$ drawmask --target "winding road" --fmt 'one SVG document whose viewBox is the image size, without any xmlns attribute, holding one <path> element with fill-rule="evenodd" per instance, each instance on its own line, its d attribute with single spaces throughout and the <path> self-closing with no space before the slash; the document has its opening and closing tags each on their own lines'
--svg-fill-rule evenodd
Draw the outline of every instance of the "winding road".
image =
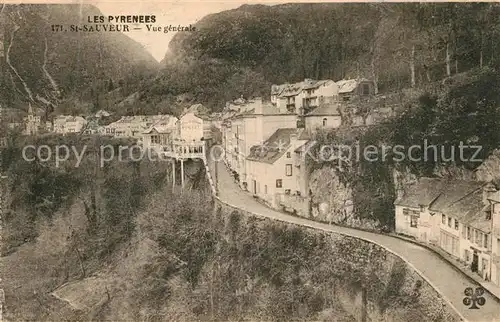
<svg viewBox="0 0 500 322">
<path fill-rule="evenodd" d="M 253 197 L 242 191 L 234 181 L 225 165 L 221 162 L 209 160 L 208 164 L 211 176 L 215 174 L 219 193 L 218 198 L 225 203 L 242 210 L 272 219 L 330 232 L 353 236 L 382 246 L 403 259 L 428 281 L 457 312 L 464 320 L 484 322 L 491 321 L 500 321 L 500 304 L 488 293 L 483 294 L 486 300 L 486 304 L 478 309 L 470 309 L 463 304 L 464 290 L 468 287 L 479 287 L 480 285 L 473 282 L 466 276 L 436 254 L 425 248 L 395 237 L 321 223 L 306 219 L 285 214 L 269 208 L 256 201 Z"/>
</svg>

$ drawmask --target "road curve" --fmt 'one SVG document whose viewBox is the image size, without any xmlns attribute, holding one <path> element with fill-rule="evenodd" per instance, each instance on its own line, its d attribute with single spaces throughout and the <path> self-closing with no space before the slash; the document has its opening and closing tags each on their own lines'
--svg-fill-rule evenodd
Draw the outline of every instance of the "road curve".
<svg viewBox="0 0 500 322">
<path fill-rule="evenodd" d="M 218 196 L 221 201 L 232 206 L 254 214 L 272 219 L 317 229 L 330 232 L 338 233 L 363 239 L 378 244 L 403 259 L 428 281 L 457 312 L 464 320 L 481 322 L 500 321 L 500 304 L 488 293 L 483 294 L 487 302 L 479 309 L 470 309 L 463 304 L 464 290 L 468 287 L 477 287 L 481 285 L 471 281 L 466 275 L 458 271 L 454 267 L 432 251 L 404 240 L 389 236 L 343 227 L 321 223 L 306 219 L 285 214 L 269 208 L 256 201 L 253 197 L 240 190 L 223 163 L 210 160 L 209 167 L 212 178 L 217 181 Z"/>
</svg>

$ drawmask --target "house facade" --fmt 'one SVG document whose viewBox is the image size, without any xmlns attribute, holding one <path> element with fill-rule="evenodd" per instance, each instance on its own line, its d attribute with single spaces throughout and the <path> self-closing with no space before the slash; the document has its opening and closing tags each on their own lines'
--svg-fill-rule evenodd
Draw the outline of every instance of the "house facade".
<svg viewBox="0 0 500 322">
<path fill-rule="evenodd" d="M 313 131 L 319 129 L 331 129 L 340 127 L 342 124 L 342 116 L 340 112 L 340 104 L 332 99 L 321 98 L 318 106 L 310 112 L 304 116 L 304 125 L 306 129 Z"/>
<path fill-rule="evenodd" d="M 143 136 L 142 141 L 143 147 L 148 149 L 152 149 L 158 152 L 163 151 L 167 148 L 170 148 L 177 133 L 177 125 L 178 119 L 173 116 L 166 116 L 164 118 L 153 125 L 148 129 L 143 132 Z"/>
<path fill-rule="evenodd" d="M 285 196 L 307 197 L 307 182 L 301 175 L 300 160 L 295 150 L 308 142 L 308 138 L 303 135 L 306 132 L 302 129 L 292 128 L 280 128 L 273 133 L 262 145 L 256 145 L 251 147 L 249 156 L 246 158 L 247 162 L 247 174 L 248 191 L 265 202 L 271 207 L 279 209 L 285 208 L 294 204 L 292 202 L 286 203 Z"/>
<path fill-rule="evenodd" d="M 240 105 L 236 111 L 234 106 L 229 105 L 228 109 L 233 110 L 223 122 L 222 131 L 223 142 L 226 152 L 225 157 L 225 161 L 232 170 L 238 173 L 241 187 L 247 190 L 249 183 L 247 177 L 247 156 L 249 156 L 251 147 L 262 144 L 278 129 L 283 128 L 296 128 L 297 122 L 297 116 L 292 113 L 283 113 L 276 107 L 269 103 L 262 102 L 262 98 L 257 98 Z"/>
<path fill-rule="evenodd" d="M 338 93 L 340 101 L 352 101 L 357 99 L 370 97 L 375 94 L 375 89 L 374 82 L 367 79 L 361 78 L 363 79 L 357 79 L 341 80 L 336 82 L 338 89 Z"/>
</svg>

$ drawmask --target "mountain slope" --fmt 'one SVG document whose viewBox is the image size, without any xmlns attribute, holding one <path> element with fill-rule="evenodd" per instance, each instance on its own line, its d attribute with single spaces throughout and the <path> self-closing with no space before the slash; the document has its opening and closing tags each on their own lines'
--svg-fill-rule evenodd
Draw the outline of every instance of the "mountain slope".
<svg viewBox="0 0 500 322">
<path fill-rule="evenodd" d="M 381 92 L 397 91 L 404 88 L 424 86 L 443 79 L 448 76 L 490 63 L 496 58 L 496 40 L 500 34 L 500 8 L 499 4 L 470 3 L 386 4 L 375 3 L 371 4 L 288 4 L 272 6 L 256 5 L 244 5 L 239 8 L 207 16 L 196 24 L 197 32 L 178 33 L 170 44 L 169 52 L 163 61 L 164 72 L 144 94 L 151 101 L 155 96 L 164 99 L 182 94 L 219 110 L 226 100 L 240 96 L 262 95 L 267 98 L 270 84 L 299 81 L 305 78 L 338 80 L 344 78 L 367 77 L 375 80 Z"/>
<path fill-rule="evenodd" d="M 88 15 L 102 15 L 98 9 L 90 5 L 5 5 L 1 15 L 2 25 L 1 40 L 3 44 L 2 71 L 2 89 L 0 93 L 0 102 L 7 106 L 25 106 L 29 100 L 45 107 L 67 103 L 80 105 L 84 108 L 97 109 L 99 104 L 99 94 L 103 95 L 120 84 L 124 89 L 121 96 L 130 94 L 142 80 L 153 76 L 159 66 L 155 59 L 139 44 L 122 33 L 116 32 L 53 32 L 51 26 L 53 24 L 65 25 L 83 23 Z"/>
</svg>

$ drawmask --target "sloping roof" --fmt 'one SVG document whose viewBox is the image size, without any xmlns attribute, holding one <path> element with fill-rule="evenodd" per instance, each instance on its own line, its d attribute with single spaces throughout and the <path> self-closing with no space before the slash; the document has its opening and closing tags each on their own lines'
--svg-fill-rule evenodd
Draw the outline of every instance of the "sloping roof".
<svg viewBox="0 0 500 322">
<path fill-rule="evenodd" d="M 395 201 L 394 204 L 397 205 L 406 206 L 416 208 L 421 207 L 419 205 L 428 206 L 437 198 L 438 198 L 444 188 L 445 182 L 444 180 L 437 178 L 433 178 L 421 177 L 418 182 L 412 185 L 408 186 L 405 190 L 403 197 Z"/>
<path fill-rule="evenodd" d="M 440 196 L 430 207 L 431 210 L 446 213 L 449 209 L 453 203 L 455 203 L 466 196 L 486 185 L 486 183 L 482 182 L 473 181 L 457 180 L 450 180 L 445 182 L 445 186 Z"/>
<path fill-rule="evenodd" d="M 357 79 L 341 80 L 336 82 L 339 88 L 339 93 L 349 93 L 356 89 L 360 82 L 367 81 L 369 80 L 362 78 L 364 79 Z"/>
<path fill-rule="evenodd" d="M 327 103 L 323 104 L 320 104 L 320 106 L 305 115 L 307 116 L 323 116 L 340 115 L 339 108 L 340 108 L 339 103 Z"/>
<path fill-rule="evenodd" d="M 247 159 L 249 160 L 268 163 L 272 164 L 280 158 L 286 151 L 290 146 L 290 139 L 291 135 L 296 134 L 299 140 L 305 139 L 306 135 L 304 132 L 304 129 L 290 128 L 282 128 L 277 130 L 261 145 L 257 145 L 250 148 L 250 153 Z"/>
<path fill-rule="evenodd" d="M 480 230 L 487 233 L 491 232 L 491 221 L 486 219 L 485 209 L 482 198 L 483 196 L 482 189 L 478 189 L 458 201 L 448 205 L 443 213 L 445 213 L 457 219 L 464 224 Z"/>
</svg>

